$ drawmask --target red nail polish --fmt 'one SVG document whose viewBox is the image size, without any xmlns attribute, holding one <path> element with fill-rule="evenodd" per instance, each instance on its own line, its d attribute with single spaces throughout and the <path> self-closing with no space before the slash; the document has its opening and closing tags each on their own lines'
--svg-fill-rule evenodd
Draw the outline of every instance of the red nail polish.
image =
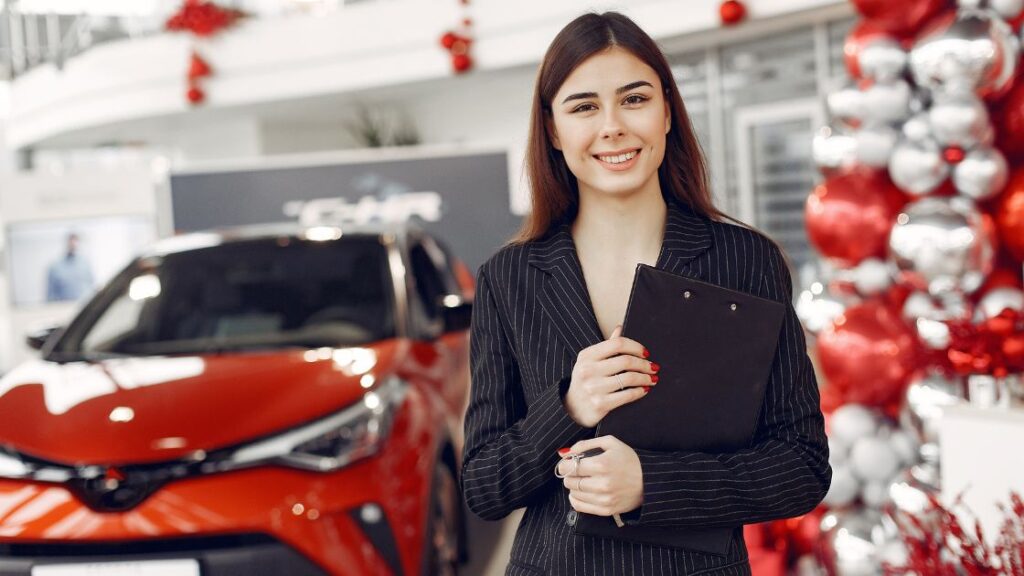
<svg viewBox="0 0 1024 576">
<path fill-rule="evenodd" d="M 656 363 L 652 362 L 650 364 L 651 369 L 656 372 L 660 371 L 660 365 Z"/>
<path fill-rule="evenodd" d="M 646 394 L 650 392 L 651 388 L 650 386 L 643 386 L 644 392 Z"/>
<path fill-rule="evenodd" d="M 563 448 L 560 448 L 558 451 L 559 455 L 564 457 L 566 455 L 571 451 L 571 447 L 567 447 Z"/>
<path fill-rule="evenodd" d="M 647 358 L 651 355 L 646 347 L 644 347 L 642 353 L 642 354 L 644 358 Z"/>
<path fill-rule="evenodd" d="M 650 379 L 652 383 L 657 383 L 659 379 L 659 376 L 657 375 L 652 375 L 651 374 Z"/>
</svg>

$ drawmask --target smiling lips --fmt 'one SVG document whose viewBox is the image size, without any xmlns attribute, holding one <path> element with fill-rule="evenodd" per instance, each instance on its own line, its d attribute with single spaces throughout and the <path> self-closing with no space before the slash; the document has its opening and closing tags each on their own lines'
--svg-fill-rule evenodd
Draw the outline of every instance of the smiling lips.
<svg viewBox="0 0 1024 576">
<path fill-rule="evenodd" d="M 606 168 L 613 171 L 621 171 L 629 169 L 636 163 L 636 159 L 640 153 L 640 149 L 635 149 L 620 154 L 604 155 L 595 155 L 594 157 Z"/>
</svg>

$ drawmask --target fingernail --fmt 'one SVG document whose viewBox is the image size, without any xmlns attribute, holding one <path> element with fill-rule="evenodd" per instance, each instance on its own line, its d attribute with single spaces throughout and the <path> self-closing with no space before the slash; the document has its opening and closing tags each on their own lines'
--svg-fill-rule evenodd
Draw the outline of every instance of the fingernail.
<svg viewBox="0 0 1024 576">
<path fill-rule="evenodd" d="M 558 450 L 558 454 L 563 457 L 570 453 L 571 451 L 571 447 L 564 447 L 566 448 L 561 448 Z"/>
<path fill-rule="evenodd" d="M 650 386 L 643 386 L 644 392 L 646 394 L 650 392 L 651 388 Z"/>
<path fill-rule="evenodd" d="M 645 347 L 644 346 L 642 353 L 642 354 L 644 358 L 648 358 L 650 355 L 649 350 Z"/>
<path fill-rule="evenodd" d="M 654 362 L 651 362 L 650 365 L 651 370 L 655 371 L 656 372 L 660 371 L 660 365 Z"/>
<path fill-rule="evenodd" d="M 652 383 L 657 383 L 659 379 L 659 376 L 657 375 L 650 375 L 650 379 Z"/>
</svg>

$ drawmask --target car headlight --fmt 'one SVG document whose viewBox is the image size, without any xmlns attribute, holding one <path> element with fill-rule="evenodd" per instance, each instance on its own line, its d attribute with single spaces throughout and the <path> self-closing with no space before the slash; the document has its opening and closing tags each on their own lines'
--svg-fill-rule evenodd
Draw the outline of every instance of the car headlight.
<svg viewBox="0 0 1024 576">
<path fill-rule="evenodd" d="M 403 402 L 409 386 L 398 377 L 391 377 L 373 390 L 366 392 L 360 401 L 342 411 L 309 424 L 239 448 L 228 454 L 218 467 L 222 469 L 242 468 L 261 463 L 275 463 L 313 471 L 333 471 L 378 452 L 389 432 L 396 412 Z"/>
</svg>

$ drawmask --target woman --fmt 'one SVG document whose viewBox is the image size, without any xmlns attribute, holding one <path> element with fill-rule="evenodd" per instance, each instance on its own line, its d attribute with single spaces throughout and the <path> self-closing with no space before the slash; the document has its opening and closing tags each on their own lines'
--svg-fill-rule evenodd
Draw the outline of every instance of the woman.
<svg viewBox="0 0 1024 576">
<path fill-rule="evenodd" d="M 467 505 L 479 516 L 496 521 L 520 506 L 527 509 L 515 537 L 508 574 L 750 574 L 741 525 L 807 513 L 826 495 L 831 475 L 815 377 L 808 359 L 801 328 L 791 306 L 791 282 L 784 258 L 774 243 L 752 229 L 723 222 L 727 217 L 712 206 L 703 158 L 667 63 L 654 42 L 630 20 L 618 13 L 587 14 L 566 25 L 550 46 L 540 68 L 534 97 L 527 163 L 534 207 L 519 236 L 480 268 L 471 336 L 472 390 L 467 415 L 462 480 Z M 596 424 L 609 412 L 629 402 L 641 402 L 657 381 L 657 358 L 650 358 L 642 343 L 619 336 L 635 267 L 640 262 L 786 303 L 787 311 L 754 439 L 748 449 L 726 454 L 653 452 L 633 449 L 612 436 L 594 437 Z M 573 534 L 577 512 L 622 518 L 627 524 L 685 528 L 735 527 L 726 556 Z M 600 447 L 604 453 L 574 463 L 569 456 Z"/>
</svg>

